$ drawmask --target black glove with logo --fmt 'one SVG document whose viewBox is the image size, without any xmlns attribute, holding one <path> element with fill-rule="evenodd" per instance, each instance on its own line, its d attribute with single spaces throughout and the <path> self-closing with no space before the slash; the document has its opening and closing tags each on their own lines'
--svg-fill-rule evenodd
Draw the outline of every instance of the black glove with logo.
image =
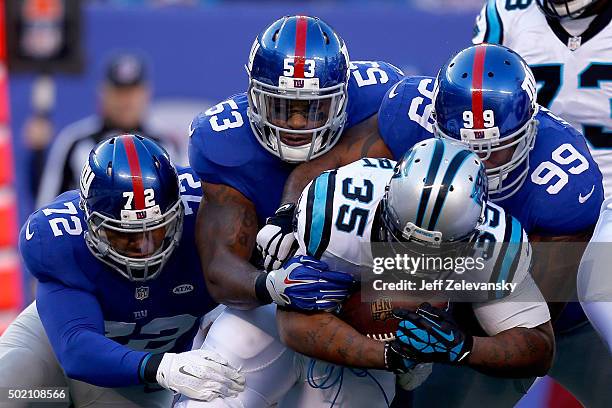
<svg viewBox="0 0 612 408">
<path fill-rule="evenodd" d="M 470 334 L 463 331 L 454 321 L 450 313 L 432 306 L 428 303 L 424 303 L 414 312 L 402 309 L 395 309 L 393 312 L 396 317 L 402 320 L 396 333 L 396 339 L 389 343 L 388 360 L 391 364 L 390 370 L 401 369 L 404 364 L 403 359 L 418 362 L 433 362 L 460 365 L 467 363 L 467 357 L 471 353 L 473 345 L 473 338 Z M 397 355 L 402 357 L 401 365 Z"/>
</svg>

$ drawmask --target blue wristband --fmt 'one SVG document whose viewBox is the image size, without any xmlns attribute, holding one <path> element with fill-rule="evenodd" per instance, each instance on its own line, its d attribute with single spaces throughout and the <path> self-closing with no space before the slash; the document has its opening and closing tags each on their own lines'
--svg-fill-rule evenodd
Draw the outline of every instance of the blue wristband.
<svg viewBox="0 0 612 408">
<path fill-rule="evenodd" d="M 153 353 L 148 353 L 142 360 L 139 367 L 139 378 L 143 383 L 146 382 L 145 379 L 145 368 L 148 361 L 151 358 L 152 354 Z"/>
</svg>

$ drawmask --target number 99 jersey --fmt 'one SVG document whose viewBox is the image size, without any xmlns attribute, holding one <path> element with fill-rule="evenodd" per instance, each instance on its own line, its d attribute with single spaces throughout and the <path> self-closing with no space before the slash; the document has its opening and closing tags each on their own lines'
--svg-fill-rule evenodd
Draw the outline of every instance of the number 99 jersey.
<svg viewBox="0 0 612 408">
<path fill-rule="evenodd" d="M 378 216 L 377 210 L 382 199 L 396 163 L 387 159 L 364 158 L 340 168 L 322 173 L 305 188 L 299 200 L 296 212 L 297 230 L 296 234 L 299 245 L 298 254 L 308 254 L 324 261 L 333 269 L 340 270 L 355 274 L 372 271 L 371 235 Z M 483 251 L 490 255 L 485 258 L 488 266 L 482 269 L 485 275 L 474 279 L 480 282 L 517 282 L 517 288 L 511 294 L 498 292 L 488 294 L 492 300 L 472 304 L 472 309 L 481 329 L 490 336 L 513 327 L 534 327 L 549 320 L 550 316 L 542 295 L 530 276 L 531 253 L 526 234 L 517 220 L 495 204 L 487 203 L 485 222 L 478 227 L 478 234 L 475 240 L 484 244 Z M 500 242 L 514 243 L 508 246 L 495 244 Z"/>
<path fill-rule="evenodd" d="M 529 172 L 525 182 L 515 195 L 495 203 L 519 220 L 527 233 L 536 232 L 543 235 L 570 235 L 583 231 L 596 223 L 603 198 L 602 176 L 588 149 L 583 136 L 569 124 L 542 106 L 536 116 L 538 124 L 534 147 L 529 154 Z M 433 137 L 432 104 L 434 77 L 406 77 L 389 90 L 380 107 L 378 121 L 379 133 L 396 160 L 417 142 Z M 508 174 L 508 184 L 520 174 L 520 169 Z"/>
<path fill-rule="evenodd" d="M 477 18 L 472 41 L 476 44 L 482 42 L 502 44 L 514 50 L 525 59 L 533 71 L 538 87 L 538 103 L 566 120 L 583 134 L 587 140 L 593 156 L 604 176 L 604 185 L 607 198 L 612 194 L 612 23 L 612 7 L 608 6 L 595 18 L 584 18 L 560 22 L 553 19 L 547 19 L 534 0 L 488 0 Z"/>
</svg>

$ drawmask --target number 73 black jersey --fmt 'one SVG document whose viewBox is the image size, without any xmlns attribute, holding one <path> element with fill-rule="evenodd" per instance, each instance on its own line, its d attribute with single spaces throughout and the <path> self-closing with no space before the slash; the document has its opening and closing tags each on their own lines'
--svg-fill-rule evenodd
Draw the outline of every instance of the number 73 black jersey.
<svg viewBox="0 0 612 408">
<path fill-rule="evenodd" d="M 326 262 L 333 269 L 356 273 L 373 265 L 370 242 L 378 206 L 385 193 L 385 188 L 392 176 L 395 162 L 387 159 L 364 158 L 348 165 L 323 173 L 311 182 L 303 191 L 297 206 L 297 238 L 299 245 L 298 253 L 313 256 Z M 474 312 L 484 330 L 491 335 L 513 327 L 534 327 L 549 320 L 548 308 L 530 275 L 531 252 L 526 235 L 518 220 L 508 214 L 499 206 L 489 203 L 486 210 L 486 220 L 479 228 L 477 240 L 491 244 L 509 242 L 516 245 L 492 245 L 493 250 L 487 260 L 491 274 L 488 280 L 504 280 L 517 283 L 517 290 L 505 298 L 473 305 Z M 431 198 L 430 207 L 436 200 Z"/>
<path fill-rule="evenodd" d="M 606 197 L 612 195 L 612 7 L 608 6 L 598 17 L 573 20 L 562 23 L 546 18 L 537 6 L 535 0 L 488 0 L 476 20 L 473 42 L 499 43 L 512 49 L 522 56 L 532 69 L 538 86 L 538 103 L 560 116 L 583 134 L 587 140 L 592 154 L 604 176 L 604 186 Z"/>
</svg>

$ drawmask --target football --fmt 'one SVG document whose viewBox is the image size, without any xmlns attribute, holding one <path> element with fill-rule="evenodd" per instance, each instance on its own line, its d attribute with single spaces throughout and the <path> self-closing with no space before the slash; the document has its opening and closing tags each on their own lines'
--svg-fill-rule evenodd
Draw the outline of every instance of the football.
<svg viewBox="0 0 612 408">
<path fill-rule="evenodd" d="M 343 305 L 339 313 L 339 317 L 362 334 L 373 339 L 381 341 L 392 341 L 395 337 L 395 333 L 399 324 L 400 320 L 393 315 L 393 308 L 400 308 L 415 311 L 425 300 L 408 296 L 403 296 L 398 292 L 392 292 L 376 291 L 365 296 L 359 291 L 351 295 Z M 448 303 L 435 299 L 428 302 L 437 307 L 445 308 Z"/>
</svg>

